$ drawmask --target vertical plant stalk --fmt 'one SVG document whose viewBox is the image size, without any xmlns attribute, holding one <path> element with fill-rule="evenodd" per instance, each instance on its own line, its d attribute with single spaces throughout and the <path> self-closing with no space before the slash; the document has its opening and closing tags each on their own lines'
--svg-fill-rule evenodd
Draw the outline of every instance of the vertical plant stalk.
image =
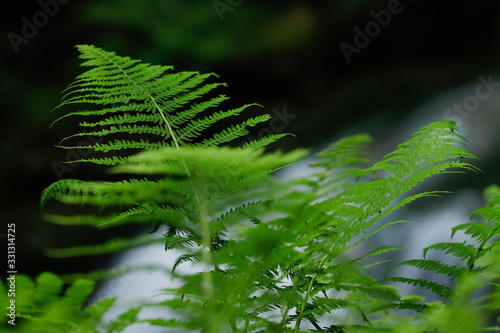
<svg viewBox="0 0 500 333">
<path fill-rule="evenodd" d="M 203 181 L 199 180 L 200 185 L 198 192 L 194 194 L 195 199 L 199 214 L 199 220 L 201 233 L 202 247 L 202 260 L 206 266 L 210 268 L 213 267 L 216 271 L 220 271 L 218 267 L 213 261 L 213 248 L 210 227 L 207 221 L 208 212 L 207 207 L 207 201 L 205 193 L 205 187 Z M 208 318 L 208 332 L 213 333 L 218 333 L 218 321 L 213 317 L 215 314 L 214 310 L 215 300 L 215 291 L 212 273 L 210 269 L 202 272 L 202 286 L 209 310 L 210 317 Z"/>
<path fill-rule="evenodd" d="M 289 302 L 285 302 L 284 305 L 285 305 L 283 310 L 281 324 L 280 322 L 280 327 L 284 327 L 286 319 L 287 319 L 288 313 L 290 310 L 290 306 Z M 293 289 L 292 294 L 296 294 L 295 293 L 297 290 L 298 286 L 298 282 L 296 277 L 294 277 L 293 282 Z"/>
<path fill-rule="evenodd" d="M 179 149 L 179 145 L 176 137 L 170 124 L 166 118 L 165 113 L 158 104 L 153 96 L 145 89 L 133 79 L 130 76 L 125 70 L 112 59 L 109 57 L 104 53 L 101 55 L 104 57 L 110 62 L 114 65 L 121 70 L 121 71 L 130 81 L 130 82 L 138 88 L 138 90 L 142 91 L 153 103 L 155 107 L 158 111 L 160 115 L 165 123 L 171 136 L 175 146 Z"/>
<path fill-rule="evenodd" d="M 314 282 L 315 282 L 318 275 L 318 273 L 314 273 L 309 284 L 305 295 L 302 303 L 300 307 L 300 311 L 298 315 L 295 327 L 294 332 L 298 333 L 300 327 L 301 321 L 303 317 L 305 308 L 310 296 Z M 318 271 L 322 269 L 325 262 L 328 257 L 328 254 L 325 254 L 325 255 L 318 266 Z M 329 249 L 328 252 L 332 251 L 335 245 L 334 243 Z"/>
<path fill-rule="evenodd" d="M 487 236 L 480 245 L 477 249 L 475 254 L 469 258 L 469 260 L 467 269 L 467 273 L 471 272 L 473 270 L 475 263 L 477 259 L 481 253 L 483 251 L 484 247 L 488 241 L 496 232 L 498 228 L 495 228 L 489 232 Z"/>
<path fill-rule="evenodd" d="M 202 184 L 200 192 L 194 194 L 194 195 L 199 214 L 199 220 L 202 237 L 202 245 L 203 249 L 202 254 L 202 259 L 207 267 L 214 267 L 218 272 L 219 268 L 215 264 L 214 266 L 212 257 L 213 249 L 210 228 L 206 222 L 206 218 L 208 215 L 206 199 L 206 195 L 204 193 L 204 185 Z M 213 309 L 215 298 L 215 293 L 212 272 L 209 270 L 202 273 L 202 286 L 209 308 Z M 151 94 L 138 84 L 123 71 L 138 88 L 143 91 L 152 102 L 166 125 L 176 149 L 180 149 L 179 143 L 173 130 L 166 116 L 164 111 L 158 104 L 155 99 Z M 209 320 L 208 324 L 210 333 L 217 333 L 217 322 L 214 320 Z M 183 160 L 183 164 L 187 177 L 191 178 L 191 174 L 185 160 Z"/>
<path fill-rule="evenodd" d="M 308 302 L 313 285 L 316 280 L 318 276 L 318 273 L 314 273 L 312 277 L 302 303 L 300 307 L 300 311 L 298 316 L 297 319 L 295 329 L 294 327 L 294 332 L 298 333 L 300 328 L 301 321 L 304 316 L 304 313 L 307 302 Z M 328 259 L 328 253 L 332 252 L 336 244 L 332 244 L 332 245 L 328 250 L 327 254 L 323 257 L 319 265 L 318 266 L 318 271 L 322 269 L 326 260 Z M 362 315 L 363 317 L 370 327 L 372 327 L 372 325 L 368 319 L 367 320 L 366 316 L 360 307 L 358 310 Z"/>
</svg>

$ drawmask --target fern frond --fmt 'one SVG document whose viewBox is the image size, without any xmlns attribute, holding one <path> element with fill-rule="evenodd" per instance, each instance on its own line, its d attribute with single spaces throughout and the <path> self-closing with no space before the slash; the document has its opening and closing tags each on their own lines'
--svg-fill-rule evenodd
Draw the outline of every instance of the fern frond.
<svg viewBox="0 0 500 333">
<path fill-rule="evenodd" d="M 228 98 L 222 95 L 203 101 L 197 101 L 224 83 L 205 83 L 213 74 L 200 74 L 196 72 L 188 72 L 172 73 L 172 66 L 156 66 L 126 57 L 122 57 L 91 45 L 77 45 L 80 58 L 86 60 L 81 66 L 92 68 L 78 76 L 74 82 L 68 86 L 60 104 L 56 109 L 70 104 L 93 105 L 93 109 L 77 111 L 61 116 L 56 122 L 71 116 L 102 118 L 91 122 L 83 121 L 79 125 L 84 128 L 94 128 L 95 130 L 77 133 L 65 138 L 62 142 L 78 137 L 93 138 L 94 144 L 84 145 L 58 145 L 65 149 L 88 149 L 105 153 L 127 149 L 157 150 L 162 147 L 177 147 L 188 142 L 205 146 L 214 146 L 231 141 L 247 133 L 245 128 L 270 119 L 269 115 L 258 116 L 232 126 L 211 138 L 199 141 L 203 131 L 225 118 L 237 116 L 252 104 L 227 111 L 212 112 L 201 119 L 199 115 L 218 106 Z M 156 140 L 136 139 L 133 134 L 147 134 Z M 114 135 L 131 138 L 110 139 L 106 142 L 97 142 L 101 139 Z M 80 160 L 86 162 L 105 162 L 91 158 Z M 107 163 L 115 161 L 107 159 Z"/>
<path fill-rule="evenodd" d="M 53 183 L 48 187 L 42 191 L 41 198 L 41 207 L 45 206 L 47 202 L 58 195 L 63 194 L 71 196 L 72 194 L 77 195 L 83 193 L 88 193 L 88 189 L 89 183 L 80 180 L 71 179 L 67 180 L 61 180 L 57 182 Z"/>
<path fill-rule="evenodd" d="M 266 136 L 259 139 L 247 142 L 243 144 L 242 148 L 245 149 L 259 149 L 267 146 L 275 142 L 284 137 L 289 135 L 293 136 L 295 135 L 289 134 L 272 134 L 267 136 Z"/>
<path fill-rule="evenodd" d="M 53 274 L 47 273 L 38 276 L 36 280 L 36 292 L 34 296 L 34 301 L 42 303 L 50 303 L 56 301 L 60 294 L 62 290 L 63 285 L 63 281 L 57 276 Z"/>
<path fill-rule="evenodd" d="M 195 120 L 191 122 L 179 130 L 178 133 L 179 135 L 178 140 L 181 144 L 185 144 L 189 142 L 194 138 L 200 136 L 202 131 L 211 127 L 215 123 L 223 119 L 233 116 L 237 116 L 247 108 L 251 106 L 258 105 L 256 104 L 250 104 L 242 107 L 226 111 L 216 112 L 199 120 Z M 262 118 L 266 120 L 267 120 L 271 117 L 269 116 Z"/>
<path fill-rule="evenodd" d="M 386 281 L 397 282 L 409 284 L 415 286 L 419 286 L 427 289 L 431 291 L 437 295 L 444 298 L 448 298 L 452 296 L 453 290 L 450 288 L 441 284 L 423 279 L 418 279 L 399 277 L 390 277 L 383 280 Z"/>
<path fill-rule="evenodd" d="M 413 135 L 406 143 L 399 145 L 397 150 L 385 156 L 382 161 L 365 170 L 370 172 L 383 171 L 389 174 L 383 178 L 377 178 L 367 183 L 359 184 L 344 192 L 331 200 L 332 205 L 338 206 L 342 205 L 342 210 L 337 210 L 336 215 L 351 222 L 345 236 L 349 237 L 364 230 L 377 220 L 394 210 L 401 207 L 407 203 L 421 197 L 443 193 L 442 191 L 433 191 L 416 194 L 404 199 L 391 207 L 392 202 L 427 178 L 437 174 L 458 172 L 450 169 L 458 168 L 476 170 L 473 166 L 455 158 L 474 157 L 465 150 L 455 146 L 457 142 L 464 143 L 454 137 L 455 124 L 447 121 L 441 121 L 422 128 Z"/>
<path fill-rule="evenodd" d="M 172 273 L 175 272 L 176 268 L 180 265 L 184 263 L 189 262 L 200 261 L 201 255 L 202 254 L 198 252 L 196 253 L 192 253 L 184 254 L 178 257 L 175 262 L 172 268 Z"/>
<path fill-rule="evenodd" d="M 429 250 L 440 251 L 444 251 L 445 254 L 451 253 L 453 255 L 464 260 L 469 258 L 475 254 L 475 247 L 471 245 L 466 245 L 465 242 L 461 243 L 454 243 L 449 242 L 445 243 L 440 243 L 434 244 L 423 249 L 424 260 L 426 255 Z"/>
<path fill-rule="evenodd" d="M 351 262 L 356 263 L 358 263 L 368 258 L 384 253 L 391 251 L 400 250 L 404 249 L 406 248 L 396 247 L 392 247 L 384 245 L 384 246 L 378 248 L 361 257 L 356 259 Z"/>
<path fill-rule="evenodd" d="M 412 260 L 407 260 L 399 263 L 390 268 L 387 273 L 388 273 L 395 268 L 401 266 L 408 266 L 417 268 L 422 269 L 428 271 L 446 275 L 452 278 L 457 278 L 463 275 L 466 269 L 460 268 L 455 267 L 457 266 L 452 266 L 448 265 L 436 260 L 411 259 Z"/>
<path fill-rule="evenodd" d="M 232 141 L 249 133 L 246 127 L 254 127 L 259 123 L 267 121 L 271 119 L 271 115 L 263 115 L 248 119 L 242 123 L 228 127 L 219 133 L 214 134 L 213 138 L 203 140 L 200 144 L 195 144 L 195 146 L 200 147 L 212 147 L 221 145 Z"/>
<path fill-rule="evenodd" d="M 316 155 L 319 159 L 324 159 L 325 161 L 316 162 L 309 165 L 312 167 L 324 167 L 331 170 L 351 164 L 362 163 L 368 163 L 368 144 L 372 143 L 372 138 L 366 134 L 359 134 L 340 139 L 339 141 L 338 141 L 331 144 L 325 149 Z"/>
<path fill-rule="evenodd" d="M 163 239 L 159 239 L 148 236 L 149 237 L 139 237 L 135 239 L 122 239 L 120 238 L 112 239 L 103 244 L 97 245 L 83 246 L 60 249 L 48 249 L 46 252 L 48 256 L 58 258 L 65 258 L 69 257 L 93 255 L 117 252 L 133 248 L 161 242 L 163 242 Z"/>
<path fill-rule="evenodd" d="M 170 147 L 171 144 L 164 142 L 152 142 L 149 140 L 141 139 L 137 141 L 133 140 L 116 140 L 110 141 L 106 143 L 96 143 L 93 145 L 71 146 L 63 146 L 59 145 L 55 147 L 70 150 L 74 150 L 78 149 L 83 150 L 94 150 L 92 151 L 107 153 L 111 151 L 119 151 L 129 149 L 156 150 L 158 150 L 164 147 Z M 74 162 L 81 161 L 78 160 Z"/>
<path fill-rule="evenodd" d="M 500 224 L 500 207 L 490 206 L 488 207 L 484 207 L 474 210 L 471 214 L 471 219 L 475 216 L 479 216 L 491 223 L 496 225 Z"/>
<path fill-rule="evenodd" d="M 386 260 L 384 260 L 373 263 L 366 265 L 363 266 L 359 268 L 361 272 L 367 270 L 372 267 L 382 264 L 387 263 L 393 261 L 390 259 Z"/>
<path fill-rule="evenodd" d="M 399 220 L 401 221 L 395 221 L 387 223 L 378 228 L 371 232 L 367 235 L 362 238 L 358 241 L 347 247 L 347 249 L 348 249 L 352 248 L 368 239 L 369 238 L 374 235 L 381 231 L 387 227 L 398 224 L 403 223 L 410 223 L 410 222 L 403 220 Z"/>
<path fill-rule="evenodd" d="M 67 204 L 89 204 L 96 205 L 102 208 L 112 205 L 116 205 L 123 206 L 128 204 L 140 206 L 148 210 L 148 203 L 159 202 L 163 202 L 168 199 L 172 203 L 182 202 L 184 194 L 181 187 L 175 182 L 168 179 L 163 179 L 152 181 L 145 179 L 135 179 L 113 182 L 83 182 L 78 180 L 68 179 L 66 180 L 61 180 L 50 185 L 47 189 L 42 192 L 42 197 L 41 202 L 44 206 L 49 200 L 54 199 Z M 162 164 L 162 171 L 169 170 L 168 165 Z M 175 172 L 179 172 L 180 168 L 175 169 L 169 168 Z"/>
<path fill-rule="evenodd" d="M 427 311 L 428 309 L 428 305 L 424 304 L 399 303 L 395 303 L 397 304 L 390 304 L 382 306 L 372 311 L 372 313 L 373 313 L 390 310 L 392 309 L 401 310 L 411 310 L 415 311 L 419 313 L 423 313 Z"/>
<path fill-rule="evenodd" d="M 470 236 L 476 239 L 480 242 L 487 240 L 491 235 L 492 229 L 485 224 L 481 223 L 469 222 L 471 223 L 467 223 L 461 224 L 452 228 L 452 233 L 451 237 L 453 237 L 457 231 L 463 230 L 465 234 Z"/>
<path fill-rule="evenodd" d="M 96 270 L 86 273 L 82 273 L 64 274 L 59 277 L 66 283 L 72 283 L 77 280 L 82 279 L 94 281 L 107 280 L 109 279 L 121 277 L 127 274 L 133 273 L 144 272 L 158 272 L 166 274 L 170 273 L 169 269 L 162 265 L 157 265 L 152 264 L 148 265 L 137 265 L 131 266 L 127 265 L 122 267 Z"/>
</svg>

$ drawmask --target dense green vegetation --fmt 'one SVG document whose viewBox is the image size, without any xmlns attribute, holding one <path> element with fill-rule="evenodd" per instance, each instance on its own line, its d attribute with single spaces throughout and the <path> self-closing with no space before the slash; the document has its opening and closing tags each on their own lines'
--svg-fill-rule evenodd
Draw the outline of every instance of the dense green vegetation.
<svg viewBox="0 0 500 333">
<path fill-rule="evenodd" d="M 45 272 L 33 281 L 28 276 L 18 275 L 16 282 L 16 329 L 20 332 L 120 332 L 130 325 L 141 323 L 164 327 L 166 332 L 188 331 L 211 332 L 478 332 L 499 327 L 488 327 L 488 320 L 498 315 L 500 292 L 496 282 L 500 277 L 498 239 L 500 220 L 500 188 L 492 186 L 484 191 L 488 205 L 473 212 L 471 216 L 481 218 L 454 227 L 450 234 L 463 233 L 469 236 L 469 241 L 434 244 L 424 249 L 424 258 L 395 263 L 383 280 L 376 279 L 369 269 L 381 263 L 373 260 L 377 255 L 400 249 L 389 244 L 367 250 L 367 239 L 378 232 L 389 232 L 392 225 L 406 222 L 377 223 L 385 216 L 416 199 L 448 193 L 440 190 L 419 192 L 417 186 L 432 175 L 478 170 L 467 161 L 475 157 L 465 150 L 465 138 L 458 134 L 456 125 L 450 121 L 435 122 L 422 128 L 380 161 L 371 165 L 366 155 L 372 138 L 362 133 L 336 141 L 313 158 L 310 175 L 286 181 L 277 180 L 272 173 L 299 161 L 307 155 L 307 151 L 300 149 L 289 152 L 273 151 L 267 147 L 287 134 L 271 134 L 252 141 L 244 141 L 252 126 L 269 121 L 271 115 L 243 116 L 253 105 L 227 110 L 218 109 L 228 97 L 221 95 L 213 97 L 211 92 L 223 84 L 213 82 L 213 75 L 194 72 L 174 72 L 171 67 L 150 65 L 88 45 L 78 45 L 83 65 L 90 68 L 69 85 L 56 112 L 64 112 L 57 122 L 77 117 L 81 130 L 61 141 L 60 148 L 78 152 L 76 159 L 61 167 L 83 162 L 106 166 L 114 180 L 98 181 L 63 179 L 47 187 L 42 194 L 42 207 L 54 200 L 72 207 L 72 215 L 46 211 L 45 220 L 66 226 L 89 225 L 99 229 L 131 224 L 149 225 L 152 235 L 112 239 L 103 244 L 49 250 L 52 256 L 67 257 L 114 252 L 163 241 L 166 251 L 174 249 L 182 252 L 166 274 L 183 282 L 179 288 L 162 290 L 164 298 L 141 302 L 110 322 L 104 323 L 101 318 L 117 300 L 107 297 L 89 305 L 86 301 L 96 282 L 116 272 L 112 270 L 60 276 Z M 440 277 L 433 281 L 392 275 L 391 270 L 401 264 L 436 273 Z M 439 301 L 427 302 L 421 295 L 402 295 L 396 286 L 400 282 L 419 286 L 435 293 Z M 460 265 L 452 266 L 442 261 L 424 259 L 429 250 L 460 258 Z M 144 319 L 139 313 L 150 307 L 165 308 L 167 316 Z M 141 266 L 117 270 L 122 273 L 146 270 L 166 271 L 163 267 Z M 217 122 L 225 118 L 235 119 L 232 126 L 213 132 Z M 180 274 L 175 268 L 189 262 L 197 269 L 191 274 Z M 2 290 L 0 301 L 4 310 L 9 305 L 8 290 Z M 10 329 L 6 322 L 1 331 Z"/>
</svg>

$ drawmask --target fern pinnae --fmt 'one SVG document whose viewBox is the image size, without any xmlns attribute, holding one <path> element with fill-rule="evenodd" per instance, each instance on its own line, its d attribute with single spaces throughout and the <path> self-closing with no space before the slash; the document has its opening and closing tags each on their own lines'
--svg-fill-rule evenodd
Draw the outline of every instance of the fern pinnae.
<svg viewBox="0 0 500 333">
<path fill-rule="evenodd" d="M 396 267 L 404 265 L 417 268 L 436 273 L 445 275 L 450 277 L 453 279 L 457 279 L 465 272 L 465 268 L 459 268 L 455 266 L 451 266 L 436 260 L 420 259 L 411 259 L 399 263 L 390 268 L 387 272 L 387 274 Z"/>
<path fill-rule="evenodd" d="M 392 247 L 385 245 L 384 245 L 370 252 L 363 256 L 353 260 L 352 263 L 358 263 L 368 258 L 391 251 L 402 250 L 407 248 L 397 247 Z"/>
<path fill-rule="evenodd" d="M 135 239 L 122 239 L 120 238 L 112 239 L 103 244 L 97 245 L 83 246 L 60 249 L 49 249 L 45 252 L 48 256 L 56 258 L 66 258 L 71 257 L 104 254 L 116 252 L 161 242 L 164 240 L 155 238 L 148 236 L 145 237 L 139 237 Z"/>
<path fill-rule="evenodd" d="M 490 227 L 485 224 L 477 222 L 470 222 L 468 223 L 464 223 L 452 228 L 452 233 L 451 237 L 453 237 L 457 231 L 463 230 L 465 234 L 473 238 L 477 239 L 481 243 L 488 240 L 492 235 L 492 231 L 491 227 Z"/>
<path fill-rule="evenodd" d="M 434 282 L 423 279 L 406 278 L 400 277 L 387 277 L 382 281 L 398 282 L 403 283 L 410 284 L 414 286 L 419 286 L 427 289 L 431 291 L 437 295 L 444 298 L 449 298 L 453 295 L 453 291 L 450 287 Z"/>
<path fill-rule="evenodd" d="M 195 103 L 188 109 L 181 111 L 174 116 L 172 116 L 171 123 L 173 128 L 180 128 L 184 124 L 191 120 L 203 112 L 211 108 L 217 107 L 223 102 L 230 98 L 224 95 L 220 95 L 203 102 Z"/>
<path fill-rule="evenodd" d="M 395 221 L 384 224 L 360 239 L 354 243 L 348 246 L 347 249 L 350 249 L 363 242 L 372 236 L 376 234 L 384 229 L 389 226 L 398 224 L 403 223 L 410 223 L 410 222 L 403 220 L 398 220 L 400 221 Z"/>
<path fill-rule="evenodd" d="M 450 243 L 452 242 L 434 244 L 423 249 L 423 255 L 425 260 L 426 255 L 429 250 L 442 251 L 446 254 L 450 253 L 455 256 L 463 260 L 467 260 L 469 258 L 474 255 L 474 250 L 475 250 L 474 246 L 465 244 L 465 240 L 463 243 Z"/>
<path fill-rule="evenodd" d="M 143 123 L 147 122 L 158 123 L 161 118 L 156 114 L 149 114 L 143 113 L 135 115 L 131 115 L 130 113 L 125 113 L 122 115 L 120 114 L 111 116 L 105 119 L 93 122 L 89 122 L 85 121 L 79 123 L 79 126 L 91 128 L 96 127 L 101 127 L 115 125 L 125 125 L 134 124 L 139 122 L 143 122 Z"/>
<path fill-rule="evenodd" d="M 287 134 L 273 134 L 254 140 L 247 142 L 246 142 L 240 147 L 243 149 L 259 149 L 265 147 L 278 140 L 286 136 L 291 135 L 289 136 L 293 136 L 295 135 L 285 133 Z"/>
<path fill-rule="evenodd" d="M 249 104 L 238 108 L 226 111 L 222 111 L 216 112 L 204 118 L 198 120 L 192 121 L 181 129 L 179 130 L 179 134 L 178 140 L 182 140 L 186 142 L 192 141 L 189 140 L 200 135 L 200 132 L 209 127 L 216 122 L 225 118 L 238 115 L 248 107 L 257 105 L 259 104 Z"/>
<path fill-rule="evenodd" d="M 72 135 L 65 138 L 59 143 L 59 147 L 61 147 L 61 143 L 72 138 L 85 136 L 102 137 L 110 135 L 123 133 L 134 134 L 141 134 L 158 135 L 158 136 L 162 135 L 166 138 L 168 138 L 168 133 L 164 129 L 159 126 L 141 125 L 119 125 L 117 126 L 111 126 L 107 129 L 103 129 L 98 131 L 88 132 L 83 132 Z"/>
<path fill-rule="evenodd" d="M 234 126 L 233 125 L 225 129 L 220 132 L 215 134 L 212 138 L 203 140 L 201 143 L 194 145 L 200 147 L 209 147 L 218 146 L 225 143 L 232 141 L 249 133 L 246 127 L 253 127 L 259 123 L 267 121 L 271 119 L 271 116 L 267 114 L 259 116 L 255 117 L 246 120 L 242 123 Z"/>
<path fill-rule="evenodd" d="M 184 263 L 190 262 L 199 261 L 202 256 L 203 255 L 199 252 L 194 252 L 196 253 L 188 253 L 181 255 L 177 257 L 171 271 L 173 273 L 176 271 L 177 267 Z M 208 283 L 210 283 L 210 280 L 208 280 Z"/>
</svg>

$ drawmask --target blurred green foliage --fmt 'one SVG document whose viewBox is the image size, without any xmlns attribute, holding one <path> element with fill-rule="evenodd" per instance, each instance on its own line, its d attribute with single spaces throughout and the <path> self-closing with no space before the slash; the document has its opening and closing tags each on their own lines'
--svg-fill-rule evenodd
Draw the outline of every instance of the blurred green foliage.
<svg viewBox="0 0 500 333">
<path fill-rule="evenodd" d="M 122 52 L 133 51 L 135 55 L 152 62 L 160 62 L 166 59 L 171 63 L 186 62 L 186 58 L 204 68 L 236 58 L 256 56 L 264 52 L 286 49 L 303 45 L 311 38 L 313 19 L 309 13 L 299 7 L 282 10 L 273 3 L 244 2 L 235 7 L 228 5 L 231 10 L 223 11 L 218 15 L 217 9 L 211 1 L 193 1 L 187 2 L 179 0 L 166 1 L 156 0 L 145 1 L 123 0 L 112 0 L 104 2 L 94 2 L 83 6 L 80 21 L 84 24 L 108 28 L 105 33 L 100 34 L 94 42 L 107 48 Z M 135 45 L 131 45 L 132 38 Z"/>
</svg>

